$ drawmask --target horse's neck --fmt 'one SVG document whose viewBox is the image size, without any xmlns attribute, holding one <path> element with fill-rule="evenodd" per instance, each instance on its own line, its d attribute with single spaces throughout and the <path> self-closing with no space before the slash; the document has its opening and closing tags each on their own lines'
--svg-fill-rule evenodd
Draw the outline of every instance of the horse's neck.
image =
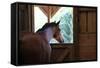
<svg viewBox="0 0 100 68">
<path fill-rule="evenodd" d="M 49 43 L 50 41 L 53 37 L 53 32 L 51 28 L 47 28 L 49 29 L 46 29 L 46 37 L 48 40 Z"/>
<path fill-rule="evenodd" d="M 47 28 L 49 29 L 46 29 L 40 33 L 41 36 L 46 39 L 49 44 L 50 41 L 53 37 L 53 33 L 51 28 Z"/>
</svg>

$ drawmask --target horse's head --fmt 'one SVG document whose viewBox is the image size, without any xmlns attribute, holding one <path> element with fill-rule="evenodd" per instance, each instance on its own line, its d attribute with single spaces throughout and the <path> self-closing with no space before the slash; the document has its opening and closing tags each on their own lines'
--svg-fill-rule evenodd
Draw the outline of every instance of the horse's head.
<svg viewBox="0 0 100 68">
<path fill-rule="evenodd" d="M 60 31 L 62 30 L 59 28 L 59 24 L 60 22 L 59 20 L 56 24 L 56 25 L 53 29 L 53 34 L 54 32 L 53 36 L 59 43 L 63 43 L 64 41 L 64 40 Z"/>
<path fill-rule="evenodd" d="M 41 28 L 36 32 L 46 31 L 48 35 L 49 37 L 50 35 L 49 39 L 52 35 L 53 37 L 53 38 L 57 40 L 59 43 L 63 43 L 64 41 L 60 31 L 59 25 L 60 21 L 56 23 L 56 21 L 49 23 L 47 23 Z M 49 28 L 50 28 L 50 29 L 49 30 Z"/>
</svg>

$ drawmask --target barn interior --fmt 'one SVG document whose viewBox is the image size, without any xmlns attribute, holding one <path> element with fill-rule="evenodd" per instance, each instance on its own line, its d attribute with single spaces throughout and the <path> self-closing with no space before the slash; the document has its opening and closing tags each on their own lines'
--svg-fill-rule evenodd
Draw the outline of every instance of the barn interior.
<svg viewBox="0 0 100 68">
<path fill-rule="evenodd" d="M 82 6 L 77 7 L 73 6 L 73 42 L 72 44 L 68 43 L 64 44 L 53 44 L 51 45 L 52 49 L 51 58 L 51 62 L 55 63 L 64 62 L 82 61 L 96 60 L 97 58 L 97 51 L 96 53 L 97 45 L 97 41 L 96 43 L 97 37 L 96 39 L 97 35 L 97 30 L 96 32 L 97 24 L 96 26 L 97 22 L 97 8 L 93 7 L 80 7 Z M 38 5 L 31 5 L 24 4 L 20 4 L 19 7 L 19 34 L 24 31 L 29 32 L 35 32 L 35 28 L 34 26 L 35 24 L 34 7 Z M 38 6 L 42 12 L 47 16 L 47 21 L 50 22 L 50 18 L 52 18 L 60 8 L 62 6 L 58 7 L 60 6 L 51 6 L 53 5 L 47 6 L 43 6 L 39 5 Z"/>
</svg>

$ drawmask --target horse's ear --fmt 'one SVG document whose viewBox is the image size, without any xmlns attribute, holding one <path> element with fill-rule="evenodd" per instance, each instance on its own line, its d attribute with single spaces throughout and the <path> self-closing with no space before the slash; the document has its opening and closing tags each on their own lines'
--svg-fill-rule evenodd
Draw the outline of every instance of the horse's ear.
<svg viewBox="0 0 100 68">
<path fill-rule="evenodd" d="M 58 20 L 57 25 L 59 25 L 60 21 L 59 22 Z"/>
</svg>

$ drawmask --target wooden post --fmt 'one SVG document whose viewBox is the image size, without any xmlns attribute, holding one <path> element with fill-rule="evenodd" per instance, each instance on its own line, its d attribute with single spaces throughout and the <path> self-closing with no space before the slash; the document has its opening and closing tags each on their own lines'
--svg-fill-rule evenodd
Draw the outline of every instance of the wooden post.
<svg viewBox="0 0 100 68">
<path fill-rule="evenodd" d="M 52 7 L 48 6 L 48 23 L 50 23 L 51 13 L 51 8 Z"/>
</svg>

